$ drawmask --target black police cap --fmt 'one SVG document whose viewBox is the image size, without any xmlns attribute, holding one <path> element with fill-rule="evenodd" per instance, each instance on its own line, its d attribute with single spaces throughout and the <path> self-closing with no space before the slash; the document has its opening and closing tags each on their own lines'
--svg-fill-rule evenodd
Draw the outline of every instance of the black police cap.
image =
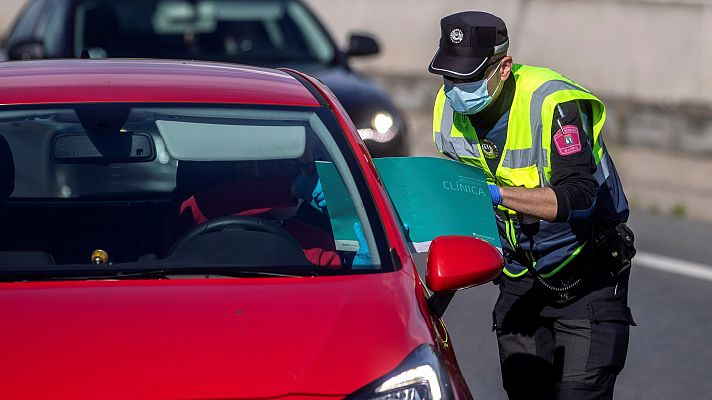
<svg viewBox="0 0 712 400">
<path fill-rule="evenodd" d="M 485 12 L 467 11 L 444 17 L 441 21 L 441 35 L 439 47 L 428 68 L 431 73 L 459 79 L 469 79 L 481 74 L 488 64 L 487 60 L 496 55 L 505 54 L 509 45 L 507 30 L 505 23 L 500 18 Z"/>
</svg>

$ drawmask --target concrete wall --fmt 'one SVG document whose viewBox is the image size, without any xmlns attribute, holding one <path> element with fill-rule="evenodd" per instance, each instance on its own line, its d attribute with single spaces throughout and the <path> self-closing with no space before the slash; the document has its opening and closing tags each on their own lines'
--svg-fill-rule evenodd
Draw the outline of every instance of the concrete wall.
<svg viewBox="0 0 712 400">
<path fill-rule="evenodd" d="M 0 32 L 3 36 L 7 28 L 21 7 L 25 2 L 24 0 L 0 0 Z"/>
<path fill-rule="evenodd" d="M 373 32 L 381 39 L 384 54 L 368 65 L 374 70 L 419 74 L 424 73 L 438 43 L 440 18 L 451 13 L 471 9 L 491 12 L 506 20 L 511 38 L 510 54 L 519 62 L 554 68 L 599 91 L 618 97 L 630 97 L 645 101 L 681 102 L 712 102 L 712 1 L 706 0 L 454 0 L 440 1 L 388 0 L 307 0 L 317 11 L 338 39 L 345 39 L 348 31 L 365 30 Z"/>
<path fill-rule="evenodd" d="M 406 94 L 395 98 L 406 110 L 420 105 L 424 110 L 432 99 L 433 77 L 428 77 L 427 68 L 437 46 L 439 35 L 439 21 L 442 16 L 467 9 L 487 11 L 502 17 L 508 25 L 511 41 L 510 53 L 516 62 L 553 68 L 577 81 L 601 96 L 610 108 L 607 135 L 620 143 L 655 147 L 712 156 L 712 0 L 450 0 L 446 1 L 368 0 L 307 0 L 326 23 L 336 38 L 344 43 L 349 31 L 368 31 L 374 33 L 381 41 L 384 54 L 370 60 L 358 61 L 356 65 L 380 76 L 382 81 L 395 93 Z"/>
</svg>

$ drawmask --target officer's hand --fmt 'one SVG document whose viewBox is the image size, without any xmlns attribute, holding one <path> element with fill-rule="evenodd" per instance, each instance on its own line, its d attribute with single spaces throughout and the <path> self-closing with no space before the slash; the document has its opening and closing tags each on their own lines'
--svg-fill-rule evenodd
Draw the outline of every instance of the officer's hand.
<svg viewBox="0 0 712 400">
<path fill-rule="evenodd" d="M 352 268 L 357 269 L 362 268 L 369 267 L 372 263 L 368 247 L 362 227 L 360 223 L 356 222 L 353 226 L 354 232 L 359 245 L 359 248 L 355 256 L 352 264 Z"/>
<path fill-rule="evenodd" d="M 310 206 L 324 214 L 326 207 L 325 195 L 320 180 L 316 174 L 312 174 L 310 175 L 300 175 L 296 178 L 295 185 L 295 193 L 297 197 L 302 199 L 310 204 Z"/>
<path fill-rule="evenodd" d="M 502 204 L 502 198 L 501 193 L 499 187 L 493 184 L 488 184 L 488 188 L 490 192 L 492 202 L 494 206 L 498 206 Z"/>
</svg>

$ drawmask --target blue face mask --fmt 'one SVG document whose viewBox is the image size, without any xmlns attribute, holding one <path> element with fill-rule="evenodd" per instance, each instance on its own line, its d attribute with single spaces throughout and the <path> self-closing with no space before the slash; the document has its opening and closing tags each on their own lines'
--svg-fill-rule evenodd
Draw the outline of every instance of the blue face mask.
<svg viewBox="0 0 712 400">
<path fill-rule="evenodd" d="M 499 68 L 499 64 L 492 75 L 488 78 L 476 82 L 456 83 L 444 77 L 444 92 L 453 110 L 459 113 L 471 115 L 478 113 L 486 107 L 492 102 L 493 97 L 488 90 L 488 85 L 489 81 L 495 74 Z M 501 79 L 494 93 L 496 93 L 502 83 Z"/>
</svg>

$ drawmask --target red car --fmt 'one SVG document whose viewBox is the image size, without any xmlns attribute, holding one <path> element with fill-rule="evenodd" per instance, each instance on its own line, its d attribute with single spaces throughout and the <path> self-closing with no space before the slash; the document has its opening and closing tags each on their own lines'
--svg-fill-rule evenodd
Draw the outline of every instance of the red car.
<svg viewBox="0 0 712 400">
<path fill-rule="evenodd" d="M 62 60 L 0 63 L 0 236 L 0 398 L 108 398 L 219 399 L 334 398 L 396 400 L 468 399 L 472 397 L 458 368 L 451 342 L 440 318 L 455 290 L 490 281 L 499 273 L 503 260 L 496 249 L 474 238 L 451 236 L 433 240 L 427 264 L 427 289 L 420 279 L 400 225 L 358 132 L 331 92 L 313 78 L 291 70 L 273 70 L 214 63 L 141 60 Z M 350 217 L 356 222 L 347 234 L 335 227 Z"/>
</svg>

